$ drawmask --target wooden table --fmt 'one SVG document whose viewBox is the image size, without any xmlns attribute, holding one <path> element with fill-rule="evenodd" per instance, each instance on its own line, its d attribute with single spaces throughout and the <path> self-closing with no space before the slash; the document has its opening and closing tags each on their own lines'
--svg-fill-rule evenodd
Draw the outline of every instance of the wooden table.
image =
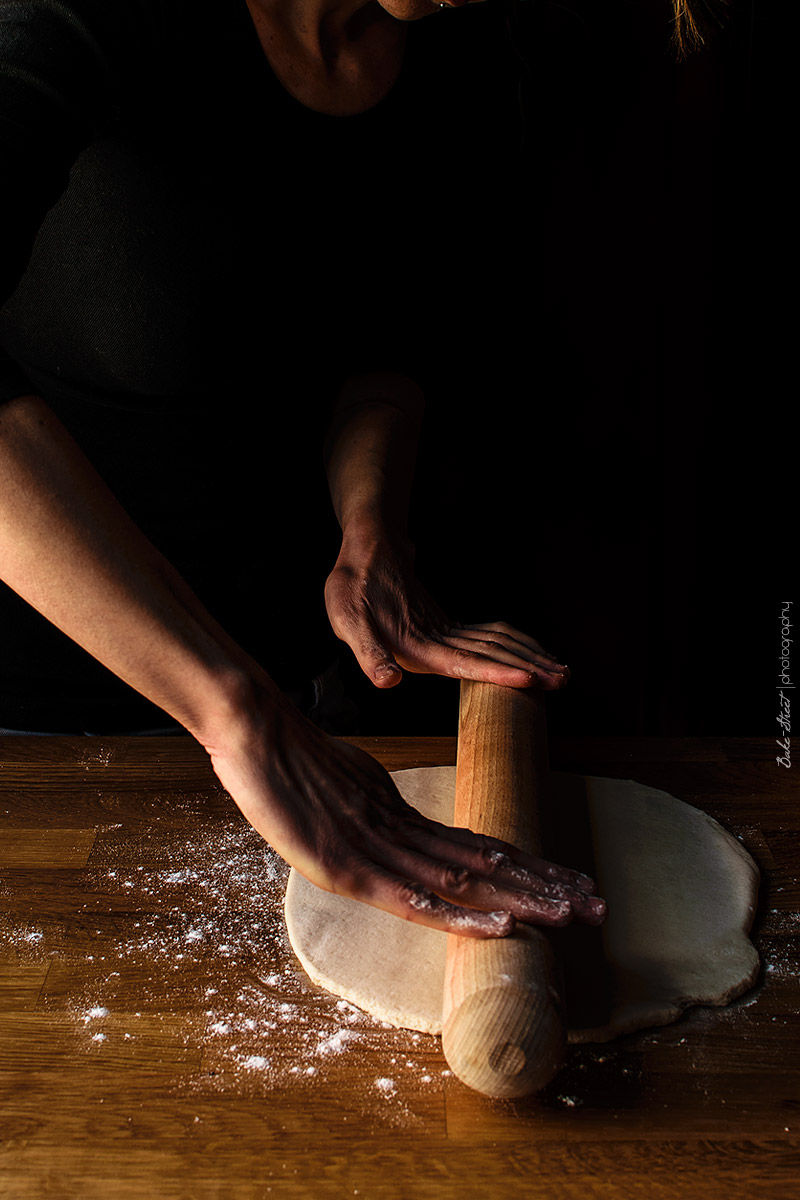
<svg viewBox="0 0 800 1200">
<path fill-rule="evenodd" d="M 390 1029 L 309 985 L 287 945 L 281 910 L 285 868 L 241 818 L 192 739 L 2 738 L 0 747 L 0 1193 L 9 1200 L 48 1197 L 114 1200 L 359 1196 L 368 1200 L 451 1200 L 456 1197 L 649 1197 L 789 1197 L 800 1194 L 797 935 L 799 925 L 797 769 L 780 768 L 771 740 L 574 739 L 551 745 L 553 768 L 641 780 L 703 808 L 742 839 L 764 874 L 753 937 L 765 962 L 756 989 L 725 1009 L 691 1009 L 678 1023 L 599 1046 L 571 1047 L 564 1070 L 546 1091 L 521 1103 L 489 1101 L 448 1074 L 438 1039 Z M 454 739 L 355 739 L 391 769 L 454 762 Z"/>
</svg>

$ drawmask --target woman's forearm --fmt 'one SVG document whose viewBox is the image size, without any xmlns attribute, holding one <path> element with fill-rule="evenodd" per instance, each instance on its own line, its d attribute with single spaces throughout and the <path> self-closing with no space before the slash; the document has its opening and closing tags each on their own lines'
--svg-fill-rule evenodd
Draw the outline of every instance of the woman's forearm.
<svg viewBox="0 0 800 1200">
<path fill-rule="evenodd" d="M 385 535 L 402 544 L 407 543 L 407 525 L 412 483 L 424 402 L 421 390 L 405 377 L 388 374 L 372 374 L 352 378 L 342 389 L 325 446 L 325 461 L 332 501 L 345 540 Z"/>
<path fill-rule="evenodd" d="M 220 728 L 232 719 L 256 667 L 214 621 L 175 570 L 133 523 L 50 409 L 40 398 L 28 395 L 0 407 L 0 577 L 39 612 L 123 680 L 175 718 L 207 746 L 220 737 Z"/>
</svg>

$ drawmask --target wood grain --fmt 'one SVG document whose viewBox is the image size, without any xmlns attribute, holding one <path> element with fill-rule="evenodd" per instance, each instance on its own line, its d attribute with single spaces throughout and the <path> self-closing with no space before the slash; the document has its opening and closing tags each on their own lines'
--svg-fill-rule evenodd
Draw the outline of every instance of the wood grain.
<svg viewBox="0 0 800 1200">
<path fill-rule="evenodd" d="M 755 990 L 725 1009 L 692 1009 L 674 1026 L 629 1036 L 609 1045 L 570 1047 L 562 1071 L 544 1090 L 522 1101 L 496 1101 L 478 1095 L 449 1074 L 437 1039 L 390 1030 L 338 1008 L 336 1000 L 305 983 L 286 943 L 280 920 L 282 876 L 216 783 L 206 757 L 191 739 L 26 739 L 0 738 L 0 845 L 35 844 L 24 831 L 41 830 L 46 858 L 0 869 L 0 1192 L 6 1200 L 264 1200 L 268 1197 L 388 1200 L 508 1200 L 618 1200 L 788 1200 L 800 1185 L 800 1079 L 797 938 L 800 922 L 798 773 L 775 767 L 771 739 L 599 739 L 551 742 L 551 767 L 641 780 L 700 806 L 743 839 L 764 874 L 754 935 L 765 966 Z M 455 762 L 455 739 L 360 739 L 390 769 Z M 66 865 L 76 828 L 95 833 L 88 861 Z M 344 1030 L 358 1035 L 336 1051 L 319 1050 Z M 262 1070 L 243 1065 L 256 1057 L 270 1060 Z"/>
<path fill-rule="evenodd" d="M 553 952 L 543 930 L 521 925 L 510 937 L 495 941 L 448 936 L 444 986 L 442 1048 L 457 1077 L 486 1096 L 511 1099 L 529 1095 L 550 1081 L 562 1063 L 566 1047 L 566 1021 Z M 547 783 L 547 746 L 544 704 L 539 694 L 462 680 L 461 687 L 455 794 L 454 824 L 511 843 L 530 854 L 542 854 L 539 806 Z"/>
<path fill-rule="evenodd" d="M 87 862 L 96 837 L 95 829 L 43 828 L 19 828 L 5 831 L 0 846 L 0 867 L 24 867 L 31 866 L 53 868 L 84 866 Z"/>
</svg>

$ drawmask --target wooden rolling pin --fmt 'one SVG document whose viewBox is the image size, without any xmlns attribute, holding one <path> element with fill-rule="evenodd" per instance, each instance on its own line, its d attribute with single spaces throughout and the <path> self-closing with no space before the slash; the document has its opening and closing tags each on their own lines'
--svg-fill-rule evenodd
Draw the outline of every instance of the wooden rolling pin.
<svg viewBox="0 0 800 1200">
<path fill-rule="evenodd" d="M 508 938 L 483 940 L 448 935 L 443 1008 L 443 1051 L 452 1070 L 467 1085 L 492 1097 L 521 1097 L 540 1089 L 554 1076 L 562 1062 L 566 1044 L 566 1028 L 551 945 L 542 931 L 534 926 L 520 925 Z M 541 852 L 537 799 L 548 772 L 544 704 L 540 693 L 466 681 L 461 681 L 454 824 L 503 839 L 534 855 Z"/>
</svg>

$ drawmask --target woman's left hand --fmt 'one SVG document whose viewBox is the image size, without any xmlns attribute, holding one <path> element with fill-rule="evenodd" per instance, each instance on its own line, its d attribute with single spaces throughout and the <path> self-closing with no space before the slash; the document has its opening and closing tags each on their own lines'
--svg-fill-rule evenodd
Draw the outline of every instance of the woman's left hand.
<svg viewBox="0 0 800 1200">
<path fill-rule="evenodd" d="M 521 688 L 535 685 L 551 691 L 562 687 L 570 676 L 567 667 L 560 664 L 531 637 L 501 621 L 463 626 L 449 620 L 415 576 L 411 554 L 380 537 L 350 539 L 345 535 L 341 553 L 325 587 L 326 606 L 334 634 L 350 646 L 366 676 L 379 688 L 393 687 L 401 680 L 403 670 L 467 679 Z"/>
</svg>

